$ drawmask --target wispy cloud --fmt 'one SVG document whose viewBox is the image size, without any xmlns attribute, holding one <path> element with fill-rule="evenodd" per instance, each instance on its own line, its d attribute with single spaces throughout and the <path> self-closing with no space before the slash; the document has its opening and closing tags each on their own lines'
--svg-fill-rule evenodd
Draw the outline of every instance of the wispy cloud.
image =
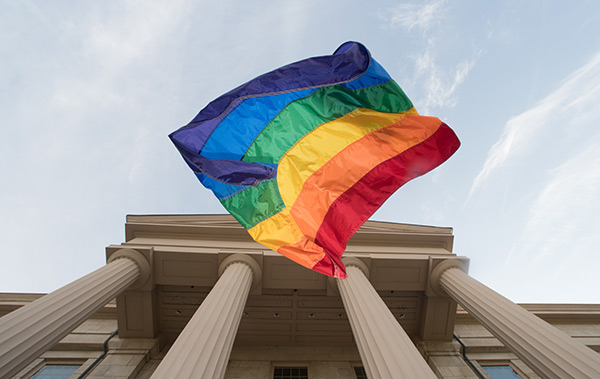
<svg viewBox="0 0 600 379">
<path fill-rule="evenodd" d="M 480 56 L 482 51 L 478 52 L 471 57 L 458 63 L 452 71 L 445 71 L 438 63 L 434 51 L 436 51 L 436 44 L 433 39 L 429 39 L 427 47 L 425 50 L 416 56 L 414 81 L 421 83 L 425 91 L 424 99 L 419 100 L 420 108 L 424 114 L 430 113 L 433 108 L 452 107 L 457 104 L 456 92 L 460 85 L 462 84 Z"/>
<path fill-rule="evenodd" d="M 596 230 L 600 217 L 600 204 L 597 197 L 600 192 L 600 152 L 596 146 L 600 139 L 596 135 L 595 144 L 592 140 L 587 148 L 549 172 L 550 177 L 537 196 L 529 211 L 528 217 L 519 242 L 507 257 L 507 264 L 523 264 L 527 261 L 529 265 L 546 265 L 546 270 L 552 270 L 548 274 L 556 275 L 567 266 L 567 261 L 571 264 L 581 255 L 598 245 L 600 241 Z"/>
<path fill-rule="evenodd" d="M 564 163 L 551 172 L 551 178 L 535 201 L 531 209 L 530 216 L 524 234 L 530 238 L 538 241 L 543 237 L 546 242 L 542 245 L 555 246 L 571 240 L 571 236 L 586 222 L 588 216 L 598 205 L 597 199 L 600 192 L 600 153 L 596 145 L 588 147 L 588 148 Z M 545 249 L 537 242 L 538 257 L 543 257 Z"/>
<path fill-rule="evenodd" d="M 96 15 L 89 17 L 87 26 L 82 32 L 84 41 L 79 57 L 85 65 L 85 72 L 71 73 L 58 86 L 54 100 L 56 104 L 70 110 L 81 108 L 86 111 L 91 107 L 98 105 L 100 99 L 100 104 L 112 106 L 123 104 L 128 101 L 122 90 L 124 78 L 131 72 L 136 72 L 136 67 L 144 66 L 146 62 L 163 58 L 156 56 L 158 49 L 169 43 L 169 38 L 182 21 L 189 6 L 185 0 L 180 0 L 164 5 L 152 3 L 123 2 L 121 11 L 107 18 Z"/>
<path fill-rule="evenodd" d="M 423 48 L 411 57 L 414 62 L 414 72 L 410 77 L 408 85 L 416 89 L 415 101 L 419 104 L 418 109 L 425 114 L 432 113 L 435 108 L 452 107 L 457 104 L 456 92 L 478 60 L 483 50 L 476 51 L 460 61 L 453 68 L 447 59 L 440 59 L 440 55 L 440 40 L 445 40 L 441 26 L 441 21 L 448 16 L 449 10 L 444 0 L 414 3 L 403 3 L 379 12 L 378 14 L 388 27 L 401 29 L 406 32 L 417 31 L 422 32 Z"/>
<path fill-rule="evenodd" d="M 568 115 L 574 112 L 574 117 L 579 113 L 588 109 L 596 109 L 598 97 L 600 90 L 600 53 L 597 53 L 588 63 L 567 77 L 561 86 L 541 101 L 534 107 L 519 115 L 510 119 L 506 124 L 500 138 L 491 148 L 481 170 L 473 182 L 470 192 L 471 196 L 490 176 L 496 170 L 531 147 L 535 142 L 535 137 L 554 119 L 561 115 Z"/>
<path fill-rule="evenodd" d="M 440 21 L 443 17 L 442 9 L 445 4 L 445 0 L 440 0 L 427 3 L 409 3 L 399 4 L 388 9 L 382 16 L 393 27 L 399 27 L 409 31 L 415 28 L 425 31 L 427 30 Z"/>
</svg>

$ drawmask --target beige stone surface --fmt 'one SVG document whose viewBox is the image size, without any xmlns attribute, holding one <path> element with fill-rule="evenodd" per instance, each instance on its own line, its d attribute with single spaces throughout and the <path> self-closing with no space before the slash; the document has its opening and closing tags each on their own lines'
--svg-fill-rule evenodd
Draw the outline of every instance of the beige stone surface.
<svg viewBox="0 0 600 379">
<path fill-rule="evenodd" d="M 170 346 L 166 346 L 157 354 L 150 354 L 149 358 L 140 370 L 135 379 L 149 379 L 152 375 L 160 363 L 163 359 Z M 158 348 L 158 344 L 154 347 Z M 152 350 L 155 351 L 157 350 Z"/>
<path fill-rule="evenodd" d="M 72 331 L 72 333 L 79 334 L 109 334 L 117 329 L 117 321 L 114 319 L 96 319 L 92 318 L 87 320 L 80 325 Z"/>
<path fill-rule="evenodd" d="M 154 362 L 157 366 L 160 361 L 159 352 L 159 341 L 150 339 L 121 339 L 116 337 L 109 343 L 109 352 L 91 372 L 86 378 L 90 378 L 94 379 L 101 378 L 106 378 L 133 379 L 148 372 L 154 371 L 152 365 L 148 366 L 148 362 Z M 147 370 L 143 371 L 144 367 Z"/>
<path fill-rule="evenodd" d="M 458 342 L 455 341 L 451 342 L 422 342 L 418 344 L 419 348 L 424 354 L 429 365 L 438 378 L 453 378 L 478 379 L 476 374 L 463 359 L 461 355 L 461 348 Z"/>
<path fill-rule="evenodd" d="M 220 266 L 221 276 L 207 297 L 186 326 L 154 373 L 152 377 L 158 379 L 170 377 L 182 378 L 197 378 L 216 379 L 223 378 L 246 301 L 252 285 L 257 283 L 260 272 L 260 268 L 254 259 L 247 255 L 235 254 L 227 257 Z"/>
<path fill-rule="evenodd" d="M 145 355 L 139 354 L 121 354 L 109 353 L 102 361 L 99 365 L 94 368 L 88 378 L 99 377 L 113 377 L 134 378 L 146 362 Z"/>
<path fill-rule="evenodd" d="M 360 361 L 360 356 L 355 344 L 347 346 L 234 346 L 230 357 L 230 361 L 266 361 L 281 362 L 293 360 L 298 361 Z"/>
<path fill-rule="evenodd" d="M 227 379 L 240 379 L 263 378 L 269 378 L 272 374 L 272 366 L 270 361 L 230 361 L 227 367 L 224 378 Z"/>
<path fill-rule="evenodd" d="M 168 348 L 206 299 L 219 277 L 218 266 L 227 257 L 240 252 L 254 257 L 262 268 L 261 286 L 250 292 L 237 333 L 227 333 L 228 342 L 236 338 L 225 371 L 225 379 L 270 378 L 274 366 L 307 365 L 311 379 L 330 378 L 354 378 L 353 366 L 363 365 L 342 299 L 331 287 L 325 277 L 305 269 L 252 241 L 245 230 L 229 215 L 168 215 L 164 216 L 128 216 L 125 242 L 107 247 L 107 256 L 125 247 L 144 251 L 152 269 L 152 276 L 139 291 L 131 289 L 120 297 L 118 313 L 113 300 L 88 318 L 19 372 L 17 378 L 27 378 L 45 364 L 68 362 L 82 364 L 77 375 L 102 354 L 103 341 L 119 326 L 121 337 L 114 337 L 108 344 L 109 353 L 87 378 L 128 378 L 149 379 L 163 360 Z M 502 324 L 501 330 L 492 333 L 477 321 L 476 309 L 471 315 L 460 306 L 454 314 L 454 303 L 444 294 L 432 293 L 430 284 L 434 262 L 460 258 L 452 253 L 453 229 L 389 223 L 368 222 L 349 243 L 345 256 L 362 259 L 371 271 L 371 275 L 362 287 L 371 287 L 410 338 L 408 346 L 415 342 L 426 363 L 437 377 L 474 379 L 476 375 L 463 358 L 463 352 L 481 371 L 481 364 L 509 364 L 526 379 L 540 377 L 497 337 L 506 329 L 519 328 L 519 323 L 509 324 L 497 319 L 492 324 Z M 554 325 L 551 330 L 560 331 L 593 350 L 600 351 L 600 304 L 526 304 L 519 307 Z M 43 295 L 38 294 L 0 294 L 0 316 L 11 313 Z M 401 365 L 406 363 L 406 356 L 386 347 L 391 357 Z M 466 345 L 464 349 L 451 337 L 455 335 Z M 394 328 L 384 327 L 385 332 Z"/>
<path fill-rule="evenodd" d="M 352 365 L 348 362 L 313 362 L 310 366 L 310 374 L 311 378 L 318 379 L 325 379 L 329 378 L 336 379 L 351 379 L 355 378 Z"/>
<path fill-rule="evenodd" d="M 24 367 L 20 372 L 15 375 L 14 375 L 12 379 L 16 379 L 27 378 L 33 373 L 41 368 L 44 364 L 44 359 L 38 358 L 37 358 Z"/>
<path fill-rule="evenodd" d="M 439 280 L 442 289 L 468 311 L 502 342 L 506 346 L 540 376 L 559 379 L 571 377 L 580 378 L 593 378 L 600 377 L 600 360 L 596 352 L 571 338 L 566 334 L 467 275 L 464 271 L 458 268 L 449 268 L 442 273 Z"/>
<path fill-rule="evenodd" d="M 260 378 L 270 378 L 274 366 L 308 366 L 311 379 L 322 378 L 350 378 L 354 379 L 353 369 L 354 365 L 362 366 L 359 353 L 355 345 L 347 346 L 234 346 L 226 372 L 225 379 Z"/>
<path fill-rule="evenodd" d="M 0 318 L 0 373 L 0 377 L 10 377 L 18 373 L 32 361 L 55 344 L 126 288 L 140 276 L 138 265 L 129 259 L 121 258 L 79 279 Z"/>
<path fill-rule="evenodd" d="M 361 358 L 368 376 L 373 379 L 393 377 L 400 378 L 435 378 L 434 374 L 408 336 L 367 279 L 368 271 L 364 262 L 355 258 L 351 258 L 344 261 L 347 267 L 348 278 L 336 280 L 348 316 Z"/>
</svg>

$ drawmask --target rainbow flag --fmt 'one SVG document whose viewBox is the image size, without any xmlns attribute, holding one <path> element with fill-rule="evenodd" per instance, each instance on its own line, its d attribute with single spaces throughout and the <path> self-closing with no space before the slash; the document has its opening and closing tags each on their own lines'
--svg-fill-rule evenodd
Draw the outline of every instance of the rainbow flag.
<svg viewBox="0 0 600 379">
<path fill-rule="evenodd" d="M 458 149 L 460 142 L 452 130 L 437 118 L 420 116 L 400 87 L 374 59 L 362 44 L 354 42 L 343 43 L 332 55 L 310 58 L 284 66 L 247 82 L 211 102 L 187 125 L 172 133 L 170 137 L 187 163 L 205 187 L 211 189 L 226 209 L 244 226 L 255 241 L 312 270 L 338 278 L 347 277 L 341 259 L 348 240 L 357 230 L 400 186 L 440 165 Z"/>
</svg>

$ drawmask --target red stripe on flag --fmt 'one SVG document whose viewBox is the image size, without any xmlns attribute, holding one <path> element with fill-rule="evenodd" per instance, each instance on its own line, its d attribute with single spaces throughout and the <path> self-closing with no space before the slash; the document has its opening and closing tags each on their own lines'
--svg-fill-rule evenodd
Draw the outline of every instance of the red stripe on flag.
<svg viewBox="0 0 600 379">
<path fill-rule="evenodd" d="M 448 159 L 460 147 L 460 142 L 454 132 L 445 123 L 441 123 L 437 131 L 426 140 L 377 166 L 336 199 L 329 209 L 317 233 L 315 242 L 325 249 L 326 255 L 313 269 L 331 276 L 345 277 L 345 269 L 341 261 L 341 257 L 350 238 L 379 207 L 400 187 L 409 181 L 432 170 Z M 341 269 L 344 274 L 336 273 L 336 266 Z"/>
</svg>

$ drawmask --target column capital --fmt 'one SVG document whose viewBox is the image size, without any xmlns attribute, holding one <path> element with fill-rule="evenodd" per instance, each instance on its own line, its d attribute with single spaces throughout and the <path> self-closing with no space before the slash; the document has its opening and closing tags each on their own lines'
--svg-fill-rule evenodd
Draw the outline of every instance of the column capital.
<svg viewBox="0 0 600 379">
<path fill-rule="evenodd" d="M 370 273 L 369 268 L 365 262 L 359 258 L 355 257 L 344 257 L 346 258 L 342 258 L 342 261 L 346 267 L 354 266 L 361 270 L 367 279 L 371 278 L 370 277 Z"/>
<path fill-rule="evenodd" d="M 227 268 L 231 265 L 235 263 L 242 263 L 246 265 L 251 269 L 253 278 L 252 283 L 251 290 L 256 289 L 260 284 L 262 280 L 262 270 L 258 262 L 249 255 L 241 253 L 237 253 L 228 256 L 223 260 L 219 266 L 218 271 L 218 276 L 221 277 Z"/>
<path fill-rule="evenodd" d="M 368 280 L 370 276 L 370 271 L 368 265 L 364 261 L 357 257 L 343 257 L 342 261 L 346 267 L 357 267 L 364 275 Z M 338 279 L 330 276 L 327 279 L 327 288 L 328 296 L 334 295 L 338 296 L 340 295 L 339 288 L 337 284 Z"/>
<path fill-rule="evenodd" d="M 429 279 L 429 283 L 431 288 L 435 294 L 439 296 L 444 297 L 448 296 L 441 286 L 440 280 L 444 272 L 452 268 L 456 268 L 466 273 L 468 272 L 468 259 L 460 259 L 446 259 L 440 262 L 434 267 L 430 274 Z"/>
<path fill-rule="evenodd" d="M 120 249 L 111 254 L 108 259 L 106 263 L 110 263 L 118 259 L 129 259 L 135 263 L 138 267 L 140 271 L 140 274 L 138 278 L 128 289 L 133 290 L 142 288 L 150 279 L 151 275 L 151 269 L 150 264 L 145 256 L 141 253 L 133 249 L 126 248 L 124 249 Z"/>
</svg>

